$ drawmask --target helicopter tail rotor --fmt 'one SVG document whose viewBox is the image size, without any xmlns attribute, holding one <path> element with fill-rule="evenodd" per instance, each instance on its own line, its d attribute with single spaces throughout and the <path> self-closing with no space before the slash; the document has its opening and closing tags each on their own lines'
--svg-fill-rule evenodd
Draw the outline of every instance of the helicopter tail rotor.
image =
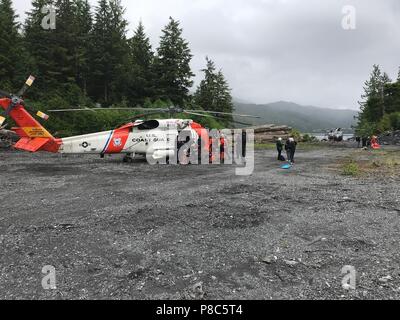
<svg viewBox="0 0 400 320">
<path fill-rule="evenodd" d="M 9 98 L 11 101 L 8 107 L 5 111 L 5 115 L 9 115 L 14 108 L 19 104 L 24 105 L 24 103 L 22 99 L 22 97 L 25 93 L 32 85 L 35 80 L 35 77 L 31 75 L 26 81 L 22 88 L 18 91 L 17 95 L 8 94 L 3 91 L 0 92 L 0 94 L 1 94 L 7 98 Z"/>
</svg>

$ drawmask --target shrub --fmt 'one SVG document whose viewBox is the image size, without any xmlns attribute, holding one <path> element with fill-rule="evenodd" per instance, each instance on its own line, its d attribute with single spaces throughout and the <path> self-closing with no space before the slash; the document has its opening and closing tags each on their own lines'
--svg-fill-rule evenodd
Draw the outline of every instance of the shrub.
<svg viewBox="0 0 400 320">
<path fill-rule="evenodd" d="M 305 134 L 304 136 L 303 134 L 302 140 L 303 142 L 308 143 L 312 143 L 319 142 L 318 139 L 314 136 L 308 135 L 310 134 Z"/>
<path fill-rule="evenodd" d="M 343 170 L 343 174 L 347 176 L 356 176 L 360 173 L 360 169 L 357 163 L 353 161 L 350 161 L 350 162 L 345 165 L 344 164 Z"/>
<path fill-rule="evenodd" d="M 290 136 L 297 140 L 297 141 L 301 140 L 302 137 L 301 132 L 295 129 L 292 129 L 291 133 L 290 131 Z"/>
</svg>

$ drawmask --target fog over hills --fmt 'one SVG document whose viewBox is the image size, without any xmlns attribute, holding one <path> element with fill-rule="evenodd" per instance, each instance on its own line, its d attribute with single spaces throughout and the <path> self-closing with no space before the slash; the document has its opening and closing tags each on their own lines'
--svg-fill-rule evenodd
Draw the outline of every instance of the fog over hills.
<svg viewBox="0 0 400 320">
<path fill-rule="evenodd" d="M 355 110 L 350 110 L 322 108 L 311 106 L 303 106 L 295 103 L 282 101 L 263 105 L 239 102 L 235 100 L 235 113 L 253 115 L 261 117 L 260 119 L 249 119 L 237 118 L 237 120 L 247 122 L 254 125 L 269 124 L 287 125 L 304 132 L 323 132 L 329 129 L 338 128 L 349 129 L 345 131 L 351 131 L 351 127 L 357 122 L 354 118 L 359 112 Z"/>
</svg>

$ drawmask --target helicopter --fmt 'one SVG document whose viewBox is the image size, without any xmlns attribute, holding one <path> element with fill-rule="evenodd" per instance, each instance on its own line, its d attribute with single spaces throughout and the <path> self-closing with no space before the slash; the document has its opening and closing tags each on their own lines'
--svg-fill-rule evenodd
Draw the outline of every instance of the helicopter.
<svg viewBox="0 0 400 320">
<path fill-rule="evenodd" d="M 226 113 L 222 112 L 198 110 L 187 110 L 180 107 L 159 108 L 155 109 L 143 108 L 105 108 L 109 110 L 122 110 L 143 111 L 147 112 L 127 123 L 113 130 L 62 138 L 56 138 L 49 132 L 27 111 L 25 103 L 22 97 L 35 80 L 34 76 L 30 76 L 20 91 L 15 95 L 0 90 L 0 105 L 5 111 L 5 115 L 11 117 L 18 126 L 10 129 L 20 138 L 14 146 L 15 149 L 30 152 L 45 152 L 65 154 L 94 154 L 104 158 L 105 155 L 124 154 L 124 162 L 128 162 L 139 156 L 145 156 L 150 163 L 162 163 L 164 159 L 168 164 L 172 158 L 179 163 L 188 163 L 189 156 L 195 164 L 194 158 L 212 161 L 215 155 L 211 152 L 216 148 L 220 153 L 218 157 L 222 160 L 225 156 L 229 137 L 210 135 L 209 131 L 200 124 L 190 119 L 153 119 L 149 120 L 137 119 L 139 117 L 147 117 L 153 114 L 167 113 L 171 115 L 180 114 L 217 118 L 228 115 L 232 116 L 257 118 L 256 116 Z M 49 112 L 83 112 L 104 110 L 104 108 L 79 108 L 75 109 L 50 110 Z M 242 144 L 240 150 L 243 150 L 246 138 L 242 135 L 241 137 L 232 137 L 237 142 Z M 48 120 L 49 116 L 40 111 L 35 115 L 42 119 Z M 198 149 L 190 148 L 194 141 Z M 243 122 L 233 121 L 243 124 Z"/>
<path fill-rule="evenodd" d="M 335 128 L 337 129 L 333 129 L 328 132 L 327 133 L 327 139 L 324 139 L 328 141 L 338 142 L 342 142 L 344 139 L 344 134 L 342 129 L 340 128 Z"/>
</svg>

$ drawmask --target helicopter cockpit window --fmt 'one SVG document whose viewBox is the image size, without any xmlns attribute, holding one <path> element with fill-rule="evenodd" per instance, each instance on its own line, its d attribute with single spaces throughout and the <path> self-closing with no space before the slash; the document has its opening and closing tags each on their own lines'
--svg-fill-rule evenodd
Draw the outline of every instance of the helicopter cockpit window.
<svg viewBox="0 0 400 320">
<path fill-rule="evenodd" d="M 142 124 L 138 126 L 138 130 L 150 130 L 157 129 L 159 127 L 160 123 L 156 120 L 152 120 L 144 122 Z"/>
</svg>

